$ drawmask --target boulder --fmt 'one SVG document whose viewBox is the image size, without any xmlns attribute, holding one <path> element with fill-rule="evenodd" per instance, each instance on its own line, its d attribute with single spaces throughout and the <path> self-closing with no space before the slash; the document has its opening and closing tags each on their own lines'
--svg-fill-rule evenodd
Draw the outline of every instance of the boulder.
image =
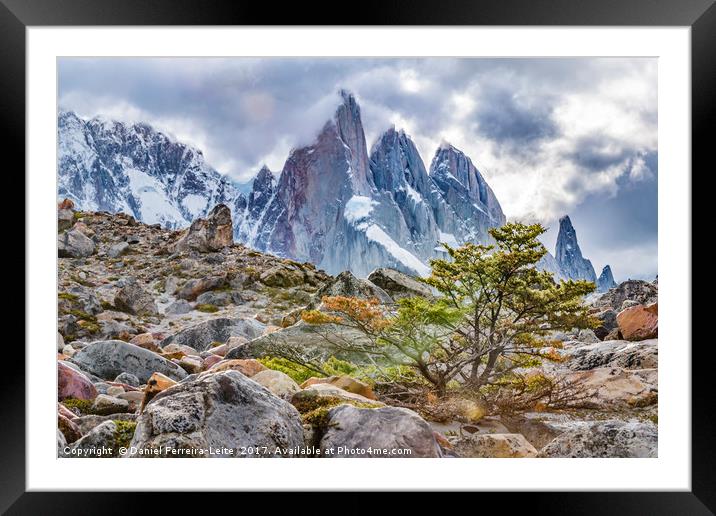
<svg viewBox="0 0 716 516">
<path fill-rule="evenodd" d="M 281 287 L 286 288 L 304 284 L 304 272 L 297 265 L 287 264 L 281 264 L 270 268 L 261 274 L 259 279 L 264 285 L 274 287 Z"/>
<path fill-rule="evenodd" d="M 652 339 L 639 342 L 632 342 L 621 340 L 612 340 L 565 349 L 565 353 L 570 357 L 568 364 L 571 370 L 588 370 L 603 367 L 617 367 L 627 369 L 649 369 L 658 367 L 658 339 Z"/>
<path fill-rule="evenodd" d="M 57 456 L 62 457 L 66 456 L 65 449 L 68 447 L 66 439 L 58 427 L 57 432 Z"/>
<path fill-rule="evenodd" d="M 375 298 L 383 304 L 392 304 L 393 300 L 387 292 L 368 280 L 356 278 L 350 271 L 344 271 L 337 276 L 333 282 L 329 283 L 319 290 L 316 296 L 316 303 L 319 303 L 321 298 L 325 296 L 336 296 L 355 297 L 363 299 L 370 299 Z"/>
<path fill-rule="evenodd" d="M 284 373 L 279 371 L 266 369 L 258 372 L 251 377 L 252 380 L 265 387 L 275 395 L 285 400 L 290 401 L 294 394 L 301 389 L 296 382 Z"/>
<path fill-rule="evenodd" d="M 210 292 L 205 292 L 199 295 L 196 299 L 196 304 L 205 304 L 217 306 L 226 306 L 232 303 L 232 295 L 228 292 L 222 291 L 218 292 L 214 291 L 208 291 Z"/>
<path fill-rule="evenodd" d="M 81 438 L 82 433 L 78 425 L 74 421 L 67 417 L 62 414 L 58 414 L 58 428 L 62 433 L 67 443 L 72 443 Z"/>
<path fill-rule="evenodd" d="M 579 331 L 576 341 L 577 340 L 584 343 L 596 343 L 601 341 L 596 335 L 594 331 L 590 329 L 583 329 Z"/>
<path fill-rule="evenodd" d="M 161 348 L 156 344 L 154 337 L 151 333 L 144 333 L 133 336 L 129 342 L 133 344 L 148 350 L 159 353 L 161 352 Z"/>
<path fill-rule="evenodd" d="M 130 247 L 127 242 L 120 242 L 114 245 L 113 245 L 108 249 L 107 254 L 109 257 L 114 258 L 120 257 L 128 252 Z"/>
<path fill-rule="evenodd" d="M 464 436 L 459 439 L 452 442 L 452 449 L 459 457 L 476 458 L 510 458 L 537 457 L 538 451 L 523 435 L 514 433 L 501 434 L 475 433 L 470 435 Z"/>
<path fill-rule="evenodd" d="M 202 278 L 194 279 L 189 280 L 178 289 L 176 293 L 176 297 L 189 301 L 195 301 L 199 295 L 217 289 L 224 287 L 227 283 L 226 275 L 216 275 Z"/>
<path fill-rule="evenodd" d="M 648 304 L 657 302 L 658 296 L 658 286 L 652 283 L 641 280 L 629 280 L 621 283 L 617 286 L 596 299 L 594 305 L 602 309 L 606 309 L 610 308 L 617 311 L 621 310 L 622 305 L 625 300 L 630 300 L 635 301 L 640 304 Z"/>
<path fill-rule="evenodd" d="M 65 345 L 64 339 L 62 335 L 58 331 L 57 336 L 57 351 L 60 352 L 62 351 Z"/>
<path fill-rule="evenodd" d="M 182 368 L 153 352 L 126 342 L 117 340 L 108 340 L 106 341 L 97 341 L 88 345 L 77 353 L 69 360 L 83 369 L 103 379 L 113 379 L 121 373 L 125 372 L 135 375 L 142 383 L 146 382 L 154 372 L 159 372 L 171 378 L 178 380 L 188 375 Z"/>
<path fill-rule="evenodd" d="M 218 204 L 209 213 L 206 219 L 199 218 L 194 221 L 188 229 L 184 231 L 180 237 L 172 246 L 172 250 L 176 252 L 192 250 L 203 252 L 214 252 L 233 245 L 233 229 L 230 209 L 225 204 Z"/>
<path fill-rule="evenodd" d="M 125 384 L 134 387 L 140 387 L 141 383 L 135 375 L 125 372 L 118 374 L 114 381 L 115 382 Z"/>
<path fill-rule="evenodd" d="M 654 303 L 646 306 L 638 305 L 627 308 L 616 315 L 620 333 L 625 340 L 636 341 L 658 338 L 658 304 Z"/>
<path fill-rule="evenodd" d="M 190 374 L 200 373 L 203 369 L 203 362 L 200 357 L 192 356 L 184 356 L 178 361 L 178 365 Z"/>
<path fill-rule="evenodd" d="M 165 309 L 165 314 L 175 315 L 179 315 L 188 313 L 193 310 L 193 306 L 186 300 L 181 299 L 172 303 Z"/>
<path fill-rule="evenodd" d="M 103 311 L 101 302 L 95 293 L 93 289 L 78 285 L 74 285 L 64 292 L 60 294 L 58 301 L 58 307 L 59 311 L 68 311 L 72 309 L 78 309 L 90 315 L 96 315 Z"/>
<path fill-rule="evenodd" d="M 95 250 L 95 245 L 93 241 L 77 229 L 72 229 L 58 234 L 58 256 L 61 258 L 83 258 L 91 256 Z"/>
<path fill-rule="evenodd" d="M 74 216 L 74 212 L 70 209 L 64 209 L 58 208 L 58 231 L 63 231 L 67 230 L 71 228 L 75 221 Z"/>
<path fill-rule="evenodd" d="M 74 369 L 62 361 L 57 361 L 58 375 L 58 400 L 62 400 L 70 398 L 90 400 L 94 399 L 98 393 L 91 380 L 83 373 Z"/>
<path fill-rule="evenodd" d="M 369 399 L 358 394 L 354 394 L 334 386 L 326 384 L 314 384 L 295 393 L 291 399 L 291 403 L 302 413 L 310 411 L 316 408 L 321 407 L 337 405 L 343 402 L 373 407 L 381 407 L 386 405 L 384 403 L 374 400 Z"/>
<path fill-rule="evenodd" d="M 650 458 L 657 457 L 658 443 L 656 426 L 652 422 L 608 420 L 604 421 L 591 422 L 561 434 L 539 451 L 539 457 L 615 458 Z"/>
<path fill-rule="evenodd" d="M 205 321 L 185 329 L 163 340 L 161 344 L 163 348 L 172 343 L 189 345 L 200 351 L 209 349 L 213 342 L 225 343 L 233 336 L 239 336 L 244 337 L 250 340 L 262 335 L 267 326 L 254 319 L 246 318 L 217 318 Z"/>
<path fill-rule="evenodd" d="M 215 374 L 203 373 L 193 380 L 180 383 L 158 394 L 146 407 L 137 420 L 137 427 L 131 445 L 130 456 L 142 458 L 142 450 L 156 450 L 162 456 L 177 456 L 176 453 L 188 453 L 195 457 L 207 456 L 205 452 L 210 448 L 218 450 L 214 457 L 243 457 L 247 455 L 231 453 L 230 449 L 238 450 L 245 446 L 258 451 L 258 455 L 275 457 L 288 456 L 282 450 L 304 446 L 303 433 L 299 413 L 287 402 L 271 394 L 268 390 L 236 371 L 226 371 Z"/>
<path fill-rule="evenodd" d="M 430 426 L 414 412 L 408 409 L 397 407 L 361 408 L 350 405 L 340 405 L 328 411 L 326 428 L 319 442 L 322 457 L 343 457 L 370 458 L 381 457 L 402 458 L 441 457 L 441 451 Z"/>
<path fill-rule="evenodd" d="M 104 416 L 98 415 L 85 415 L 78 418 L 75 421 L 80 430 L 82 435 L 86 435 L 99 425 L 107 421 L 127 421 L 132 422 L 136 421 L 136 414 L 130 413 L 118 413 Z"/>
<path fill-rule="evenodd" d="M 352 393 L 358 394 L 366 398 L 373 400 L 377 399 L 371 387 L 367 384 L 345 375 L 339 376 L 332 376 L 324 378 L 312 377 L 301 384 L 301 388 L 304 389 L 317 384 L 328 384 Z"/>
<path fill-rule="evenodd" d="M 433 294 L 429 286 L 402 272 L 388 268 L 377 268 L 366 278 L 375 285 L 385 291 L 392 299 L 396 301 L 402 298 L 418 296 L 429 298 L 434 298 Z"/>
<path fill-rule="evenodd" d="M 117 439 L 118 429 L 117 424 L 113 421 L 109 420 L 98 425 L 77 441 L 72 446 L 69 456 L 82 458 L 119 457 L 119 446 L 117 446 Z"/>
<path fill-rule="evenodd" d="M 252 377 L 256 374 L 267 369 L 265 366 L 255 359 L 230 359 L 228 360 L 222 360 L 211 366 L 210 371 L 214 372 L 218 372 L 230 370 L 235 370 L 240 372 L 247 377 Z"/>
<path fill-rule="evenodd" d="M 117 309 L 136 315 L 158 315 L 158 311 L 153 296 L 144 289 L 135 278 L 130 277 L 125 279 L 125 284 L 119 290 L 115 296 L 114 300 L 114 304 Z"/>
<path fill-rule="evenodd" d="M 658 396 L 658 378 L 657 369 L 635 369 L 629 370 L 616 367 L 604 367 L 568 374 L 564 377 L 569 381 L 578 383 L 589 396 L 583 403 L 594 408 L 611 409 L 618 407 L 642 407 L 656 404 Z"/>
<path fill-rule="evenodd" d="M 130 412 L 130 406 L 128 401 L 105 394 L 99 394 L 95 399 L 92 406 L 92 412 L 98 415 L 108 415 L 118 413 Z"/>
</svg>

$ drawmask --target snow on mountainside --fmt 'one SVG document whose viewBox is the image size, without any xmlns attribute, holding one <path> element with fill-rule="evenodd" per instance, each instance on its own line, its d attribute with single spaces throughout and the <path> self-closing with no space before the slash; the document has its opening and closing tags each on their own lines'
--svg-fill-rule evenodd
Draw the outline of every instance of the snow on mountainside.
<svg viewBox="0 0 716 516">
<path fill-rule="evenodd" d="M 342 91 L 342 102 L 311 145 L 292 150 L 278 175 L 263 166 L 251 184 L 238 187 L 206 162 L 201 151 L 177 141 L 143 123 L 129 124 L 96 117 L 87 121 L 66 110 L 58 115 L 58 198 L 71 198 L 79 209 L 128 213 L 143 222 L 171 228 L 186 227 L 221 202 L 231 207 L 235 240 L 260 251 L 314 264 L 332 274 L 348 270 L 363 278 L 377 267 L 389 267 L 419 275 L 429 274 L 428 260 L 446 255 L 441 243 L 456 247 L 468 242 L 490 243 L 488 230 L 507 221 L 493 190 L 468 156 L 448 143 L 441 144 L 431 162 L 429 172 L 409 135 L 392 127 L 382 134 L 368 153 L 359 105 L 353 95 Z M 571 223 L 558 243 L 557 259 L 548 253 L 539 264 L 558 278 L 583 277 L 590 280 L 594 274 L 589 261 L 581 257 Z"/>
<path fill-rule="evenodd" d="M 201 151 L 175 140 L 145 124 L 127 124 L 98 117 L 86 121 L 70 111 L 61 111 L 58 117 L 58 197 L 72 199 L 79 209 L 127 213 L 148 224 L 158 223 L 167 228 L 176 228 L 189 225 L 193 220 L 204 215 L 218 203 L 226 203 L 234 212 L 240 195 L 230 181 L 207 164 Z"/>
<path fill-rule="evenodd" d="M 314 263 L 332 274 L 350 269 L 356 275 L 365 276 L 378 267 L 391 267 L 415 274 L 427 274 L 429 259 L 445 255 L 440 242 L 458 245 L 468 241 L 488 242 L 488 228 L 504 224 L 505 217 L 494 194 L 480 173 L 467 156 L 451 146 L 437 152 L 429 175 L 413 141 L 403 132 L 391 128 L 382 135 L 368 154 L 360 109 L 353 94 L 342 92 L 342 102 L 332 120 L 328 121 L 312 145 L 293 150 L 275 184 L 260 176 L 255 181 L 251 196 L 270 200 L 261 206 L 250 201 L 239 216 L 239 238 L 259 250 Z"/>
</svg>

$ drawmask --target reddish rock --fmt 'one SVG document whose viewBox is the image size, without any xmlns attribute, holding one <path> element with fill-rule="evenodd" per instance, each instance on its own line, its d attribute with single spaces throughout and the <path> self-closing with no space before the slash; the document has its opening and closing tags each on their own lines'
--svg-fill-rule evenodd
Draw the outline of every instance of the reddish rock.
<svg viewBox="0 0 716 516">
<path fill-rule="evenodd" d="M 204 364 L 204 368 L 207 369 L 211 368 L 214 365 L 218 363 L 222 360 L 221 356 L 216 355 L 213 355 L 206 357 L 203 362 Z"/>
<path fill-rule="evenodd" d="M 161 353 L 161 348 L 156 344 L 154 336 L 152 333 L 143 333 L 135 336 L 129 341 L 130 343 L 157 353 Z"/>
<path fill-rule="evenodd" d="M 249 378 L 259 372 L 267 369 L 265 366 L 255 359 L 232 359 L 230 360 L 221 360 L 209 369 L 213 372 L 217 372 L 229 370 L 237 370 Z"/>
<path fill-rule="evenodd" d="M 617 321 L 619 328 L 619 332 L 624 340 L 635 341 L 639 341 L 658 337 L 658 303 L 654 303 L 646 306 L 640 305 L 630 307 L 620 312 L 617 316 Z"/>
<path fill-rule="evenodd" d="M 75 420 L 78 416 L 69 409 L 59 402 L 57 405 L 58 409 L 58 414 L 63 416 L 71 420 Z"/>
<path fill-rule="evenodd" d="M 65 198 L 63 201 L 58 204 L 58 210 L 73 210 L 74 208 L 74 202 L 70 199 Z"/>
<path fill-rule="evenodd" d="M 148 380 L 144 390 L 144 397 L 141 403 L 140 409 L 140 413 L 142 413 L 147 404 L 159 393 L 177 384 L 177 382 L 166 376 L 156 371 Z"/>
<path fill-rule="evenodd" d="M 63 400 L 69 398 L 91 400 L 97 397 L 97 392 L 94 386 L 88 377 L 60 361 L 58 361 L 58 399 Z"/>
<path fill-rule="evenodd" d="M 79 426 L 75 423 L 69 418 L 61 414 L 58 414 L 58 428 L 62 433 L 64 435 L 67 442 L 71 443 L 81 438 L 82 434 Z"/>
</svg>

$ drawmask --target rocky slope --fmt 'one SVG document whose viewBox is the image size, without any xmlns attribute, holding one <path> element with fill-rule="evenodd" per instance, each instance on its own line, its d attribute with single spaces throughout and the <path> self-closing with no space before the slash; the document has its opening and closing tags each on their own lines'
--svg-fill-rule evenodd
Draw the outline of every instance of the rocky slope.
<svg viewBox="0 0 716 516">
<path fill-rule="evenodd" d="M 396 270 L 378 269 L 365 281 L 345 271 L 335 278 L 310 265 L 257 252 L 233 241 L 229 207 L 217 206 L 183 232 L 140 223 L 131 215 L 76 211 L 68 200 L 60 205 L 57 365 L 58 371 L 58 454 L 63 457 L 244 456 L 299 457 L 369 456 L 356 450 L 375 449 L 400 450 L 400 457 L 531 457 L 536 456 L 647 457 L 656 455 L 658 323 L 657 284 L 629 281 L 592 300 L 593 311 L 603 324 L 599 334 L 589 330 L 553 335 L 565 360 L 553 367 L 591 389 L 583 410 L 530 413 L 510 418 L 489 417 L 467 421 L 428 421 L 412 410 L 390 405 L 378 389 L 342 373 L 295 382 L 280 364 L 265 357 L 266 341 L 277 340 L 305 355 L 318 356 L 323 346 L 320 337 L 295 318 L 302 308 L 319 306 L 322 294 L 373 297 L 386 304 L 409 295 L 433 296 L 424 285 Z"/>
</svg>

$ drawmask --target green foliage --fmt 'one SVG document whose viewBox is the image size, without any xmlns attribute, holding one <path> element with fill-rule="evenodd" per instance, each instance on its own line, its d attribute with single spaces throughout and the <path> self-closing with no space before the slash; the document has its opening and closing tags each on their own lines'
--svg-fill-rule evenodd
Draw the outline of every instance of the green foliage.
<svg viewBox="0 0 716 516">
<path fill-rule="evenodd" d="M 376 403 L 370 403 L 353 400 L 348 400 L 344 398 L 336 396 L 325 396 L 317 395 L 315 396 L 305 396 L 295 402 L 295 406 L 301 415 L 303 423 L 311 425 L 315 428 L 324 429 L 327 427 L 328 419 L 328 414 L 331 409 L 341 405 L 351 405 L 360 408 L 378 408 L 380 405 Z"/>
<path fill-rule="evenodd" d="M 216 305 L 210 304 L 198 304 L 195 306 L 195 310 L 202 312 L 209 313 L 214 313 L 218 311 L 218 307 Z"/>
<path fill-rule="evenodd" d="M 257 360 L 268 368 L 285 373 L 295 381 L 300 384 L 312 377 L 317 376 L 325 376 L 318 372 L 305 366 L 284 358 L 278 357 L 264 357 Z"/>
<path fill-rule="evenodd" d="M 333 375 L 337 376 L 346 375 L 354 375 L 359 368 L 355 365 L 346 361 L 338 359 L 332 355 L 327 361 L 322 364 L 322 368 L 325 373 L 330 376 Z"/>
<path fill-rule="evenodd" d="M 78 300 L 79 299 L 77 295 L 65 292 L 62 292 L 58 294 L 58 298 L 74 302 Z"/>
<path fill-rule="evenodd" d="M 516 368 L 538 366 L 542 360 L 561 360 L 560 356 L 545 338 L 551 331 L 593 327 L 597 324 L 583 304 L 583 297 L 596 289 L 592 282 L 571 280 L 557 283 L 549 272 L 538 270 L 536 265 L 547 251 L 537 238 L 546 230 L 539 224 L 510 223 L 490 230 L 495 245 L 466 244 L 458 249 L 442 244 L 450 258 L 431 260 L 431 276 L 421 280 L 443 294 L 437 301 L 417 297 L 402 299 L 394 311 L 381 306 L 377 301 L 336 296 L 323 298 L 324 312 L 304 311 L 303 320 L 313 325 L 337 324 L 358 330 L 368 338 L 370 345 L 343 342 L 341 349 L 381 357 L 395 365 L 409 367 L 422 376 L 442 396 L 457 379 L 475 389 L 497 383 Z"/>
<path fill-rule="evenodd" d="M 117 426 L 114 434 L 114 442 L 115 448 L 128 447 L 134 435 L 137 424 L 135 421 L 113 420 L 114 424 Z"/>
</svg>

